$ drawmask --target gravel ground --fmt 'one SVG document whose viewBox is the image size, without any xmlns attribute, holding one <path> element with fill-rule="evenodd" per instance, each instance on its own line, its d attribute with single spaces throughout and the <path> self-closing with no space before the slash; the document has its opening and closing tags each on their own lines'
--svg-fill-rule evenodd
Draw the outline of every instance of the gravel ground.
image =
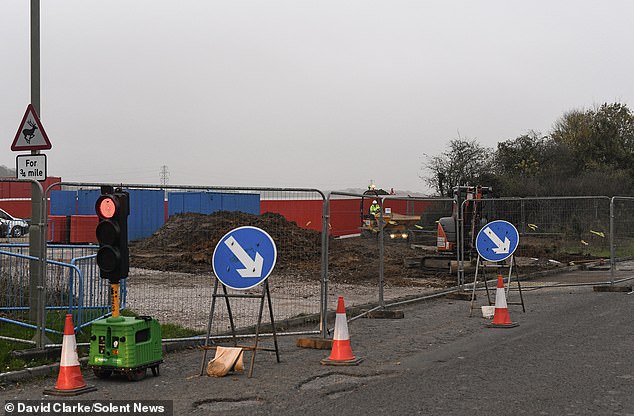
<svg viewBox="0 0 634 416">
<path fill-rule="evenodd" d="M 423 349 L 436 348 L 466 333 L 480 329 L 482 318 L 465 318 L 468 312 L 468 304 L 464 302 L 437 300 L 404 307 L 406 318 L 401 320 L 359 319 L 348 324 L 354 353 L 365 360 L 359 367 L 338 368 L 320 365 L 319 361 L 328 356 L 329 351 L 297 348 L 295 344 L 296 337 L 279 337 L 281 363 L 276 363 L 275 354 L 268 352 L 257 352 L 253 378 L 249 379 L 246 374 L 232 374 L 223 378 L 199 377 L 203 355 L 201 350 L 193 349 L 165 354 L 160 377 L 149 376 L 144 380 L 132 383 L 123 378 L 115 377 L 105 380 L 98 379 L 87 370 L 83 372 L 87 383 L 98 387 L 97 391 L 76 397 L 76 399 L 174 399 L 175 415 L 190 414 L 222 414 L 226 411 L 244 408 L 259 414 L 267 414 L 266 408 L 273 403 L 282 403 L 283 396 L 294 395 L 313 396 L 335 391 L 343 386 L 356 385 L 376 377 L 396 377 L 401 357 Z M 44 388 L 50 387 L 54 380 L 47 379 L 5 387 L 0 396 L 4 399 L 40 399 Z M 264 346 L 272 347 L 271 338 L 263 341 Z M 247 353 L 246 362 L 248 368 L 251 353 Z M 243 344 L 250 345 L 253 340 L 245 340 Z"/>
<path fill-rule="evenodd" d="M 278 338 L 281 362 L 277 364 L 274 353 L 261 351 L 256 354 L 253 379 L 243 373 L 235 373 L 223 378 L 199 377 L 203 355 L 202 350 L 190 349 L 165 354 L 160 377 L 149 376 L 140 382 L 130 382 L 120 377 L 112 377 L 106 380 L 98 379 L 87 370 L 83 372 L 86 382 L 97 387 L 97 391 L 73 398 L 72 400 L 114 400 L 118 399 L 173 400 L 176 415 L 226 414 L 230 412 L 236 415 L 272 414 L 287 415 L 300 411 L 304 414 L 330 413 L 345 401 L 348 393 L 361 390 L 367 385 L 388 380 L 398 383 L 400 378 L 409 372 L 414 357 L 440 357 L 452 345 L 467 345 L 472 336 L 482 336 L 484 319 L 479 315 L 469 318 L 469 302 L 441 298 L 401 306 L 405 319 L 382 320 L 378 319 L 357 319 L 347 324 L 354 353 L 365 361 L 354 367 L 335 367 L 319 365 L 320 360 L 328 356 L 329 351 L 297 348 L 296 337 L 288 336 Z M 526 313 L 522 313 L 520 305 L 508 306 L 513 320 L 521 324 L 541 316 L 555 316 L 562 311 L 561 303 L 566 297 L 588 296 L 592 289 L 586 286 L 533 289 L 534 284 L 527 284 L 525 293 Z M 44 389 L 52 386 L 54 380 L 49 378 L 5 386 L 0 389 L 0 399 L 49 399 L 42 395 Z M 578 271 L 570 274 L 544 277 L 538 283 L 552 285 L 606 276 L 593 273 L 590 278 Z M 511 291 L 508 301 L 517 300 L 517 291 Z M 484 304 L 483 292 L 478 292 L 478 305 Z M 269 337 L 260 344 L 271 348 L 272 343 Z M 245 362 L 249 368 L 251 353 L 247 351 Z M 252 345 L 253 339 L 242 340 L 243 345 Z M 624 266 L 623 275 L 632 274 Z M 614 299 L 623 295 L 613 294 Z"/>
<path fill-rule="evenodd" d="M 405 363 L 410 357 L 426 354 L 433 356 L 452 344 L 482 332 L 484 320 L 481 316 L 468 318 L 469 306 L 468 302 L 439 299 L 403 306 L 405 318 L 393 320 L 359 319 L 348 324 L 353 352 L 365 361 L 354 367 L 335 367 L 319 365 L 320 360 L 328 356 L 328 351 L 297 348 L 294 337 L 280 337 L 279 342 L 281 362 L 277 363 L 273 352 L 257 352 L 253 378 L 248 378 L 246 373 L 235 373 L 222 378 L 199 377 L 203 355 L 201 350 L 193 349 L 165 354 L 160 377 L 149 376 L 140 382 L 129 382 L 120 376 L 104 380 L 95 378 L 90 372 L 84 370 L 84 378 L 89 385 L 95 385 L 99 390 L 72 399 L 114 400 L 118 399 L 173 400 L 176 415 L 226 414 L 230 411 L 236 415 L 271 414 L 293 414 L 293 409 L 321 408 L 326 414 L 345 398 L 347 392 L 356 390 L 374 382 L 393 379 L 398 382 L 400 375 L 409 370 Z M 515 321 L 521 322 L 537 311 L 552 308 L 558 296 L 591 291 L 584 287 L 567 289 L 545 289 L 527 292 L 527 314 L 522 314 L 518 306 L 511 308 L 511 314 Z M 5 387 L 0 393 L 2 399 L 47 399 L 41 392 L 53 384 L 54 380 L 46 379 Z M 271 348 L 271 340 L 267 339 L 261 343 Z M 248 368 L 251 353 L 247 353 L 245 362 Z"/>
</svg>

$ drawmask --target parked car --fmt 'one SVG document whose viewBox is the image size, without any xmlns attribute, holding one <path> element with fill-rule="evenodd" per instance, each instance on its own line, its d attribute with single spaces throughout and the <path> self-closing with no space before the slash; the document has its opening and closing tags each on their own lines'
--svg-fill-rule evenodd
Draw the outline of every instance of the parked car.
<svg viewBox="0 0 634 416">
<path fill-rule="evenodd" d="M 28 233 L 29 228 L 29 224 L 26 220 L 19 218 L 14 217 L 2 209 L 0 209 L 0 236 L 5 237 L 20 237 Z"/>
</svg>

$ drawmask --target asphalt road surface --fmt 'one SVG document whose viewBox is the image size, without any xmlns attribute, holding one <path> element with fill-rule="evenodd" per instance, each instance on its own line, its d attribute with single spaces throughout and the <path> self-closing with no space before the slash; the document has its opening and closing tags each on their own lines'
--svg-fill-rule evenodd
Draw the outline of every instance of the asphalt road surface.
<svg viewBox="0 0 634 416">
<path fill-rule="evenodd" d="M 485 328 L 481 315 L 469 318 L 469 302 L 443 299 L 402 306 L 405 318 L 397 320 L 359 319 L 348 324 L 353 352 L 365 360 L 356 367 L 321 366 L 319 362 L 330 351 L 301 349 L 295 346 L 296 337 L 281 337 L 281 363 L 276 363 L 273 353 L 259 352 L 251 380 L 244 374 L 231 374 L 222 378 L 198 377 L 202 356 L 200 350 L 189 350 L 166 354 L 160 376 L 133 382 L 117 377 L 101 381 L 84 369 L 84 380 L 99 389 L 73 399 L 168 399 L 174 401 L 174 414 L 289 415 L 468 415 L 621 415 L 634 414 L 634 369 L 631 354 L 634 338 L 632 323 L 634 296 L 626 293 L 599 293 L 586 286 L 532 290 L 525 287 L 526 314 L 516 305 L 509 306 L 511 318 L 521 325 L 510 329 Z M 1 399 L 47 399 L 42 390 L 53 385 L 54 378 L 9 387 L 0 391 Z M 511 292 L 510 301 L 518 300 L 517 293 Z M 483 305 L 483 293 L 479 293 L 478 305 Z"/>
</svg>

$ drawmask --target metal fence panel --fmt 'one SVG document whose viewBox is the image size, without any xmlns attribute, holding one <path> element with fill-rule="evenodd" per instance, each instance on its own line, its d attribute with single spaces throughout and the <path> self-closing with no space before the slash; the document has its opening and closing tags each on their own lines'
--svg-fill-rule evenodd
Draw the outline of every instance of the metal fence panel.
<svg viewBox="0 0 634 416">
<path fill-rule="evenodd" d="M 634 259 L 634 198 L 630 197 L 614 197 L 611 201 L 611 264 L 613 273 L 612 277 L 614 280 L 614 274 L 618 271 L 629 271 L 633 270 L 631 260 Z"/>
<path fill-rule="evenodd" d="M 319 313 L 321 234 L 301 227 L 280 214 L 253 215 L 239 211 L 220 211 L 212 214 L 184 214 L 173 217 L 151 238 L 132 248 L 133 266 L 139 258 L 135 253 L 150 250 L 160 250 L 165 257 L 175 259 L 165 263 L 162 270 L 155 270 L 145 267 L 135 267 L 128 278 L 128 290 L 127 307 L 139 313 L 156 315 L 162 322 L 170 322 L 201 331 L 206 328 L 211 300 L 214 278 L 210 265 L 214 248 L 221 237 L 238 226 L 252 225 L 263 229 L 273 237 L 278 251 L 277 265 L 268 280 L 273 298 L 273 308 L 276 319 L 281 320 Z M 231 306 L 238 327 L 248 327 L 256 324 L 258 302 L 248 299 L 232 299 Z M 280 190 L 263 192 L 262 198 L 292 202 L 295 198 L 318 197 L 314 192 L 292 192 Z M 223 333 L 229 329 L 227 311 L 224 302 L 218 302 L 214 319 L 214 333 Z M 183 259 L 195 264 L 188 270 L 183 270 L 178 266 Z M 246 292 L 257 293 L 262 289 L 258 287 Z"/>
<path fill-rule="evenodd" d="M 317 327 L 323 331 L 323 317 L 326 310 L 335 310 L 337 296 L 345 296 L 347 305 L 387 304 L 427 295 L 440 289 L 473 278 L 466 262 L 451 261 L 450 266 L 459 265 L 457 280 L 453 269 L 429 274 L 416 261 L 435 254 L 437 220 L 459 211 L 451 199 L 419 198 L 390 195 L 365 195 L 332 192 L 328 199 L 319 190 L 133 185 L 121 186 L 131 193 L 131 236 L 131 266 L 129 278 L 122 281 L 122 307 L 139 314 L 155 316 L 163 323 L 175 324 L 199 333 L 206 329 L 214 281 L 211 259 L 216 244 L 224 234 L 237 227 L 251 225 L 264 229 L 274 238 L 278 249 L 278 263 L 269 279 L 276 320 L 310 321 L 308 332 Z M 481 225 L 495 219 L 504 219 L 514 224 L 520 233 L 520 245 L 516 253 L 522 271 L 528 273 L 534 270 L 560 271 L 586 264 L 601 265 L 596 260 L 611 257 L 612 263 L 630 258 L 634 227 L 631 223 L 634 198 L 570 197 L 566 198 L 502 198 L 486 200 Z M 63 311 L 71 310 L 78 327 L 110 312 L 108 282 L 100 278 L 94 259 L 95 245 L 48 245 L 45 275 L 46 299 L 49 330 L 60 332 L 63 327 Z M 34 267 L 28 245 L 13 243 L 0 247 L 0 308 L 6 323 L 8 313 L 29 326 L 36 322 L 29 311 L 34 284 L 29 279 L 29 267 Z M 69 213 L 72 195 L 77 195 L 77 213 L 92 218 L 100 184 L 64 183 L 69 193 L 51 194 L 51 199 L 59 198 L 59 213 Z M 231 305 L 237 326 L 248 333 L 257 321 L 259 300 L 232 298 Z M 226 333 L 229 328 L 227 309 L 224 300 L 217 303 L 212 334 Z M 466 261 L 474 257 L 472 247 L 464 245 L 473 240 L 463 222 L 458 221 Z M 70 226 L 86 228 L 69 234 L 92 237 L 96 221 L 70 221 Z M 172 216 L 165 222 L 164 191 L 169 191 L 168 213 L 192 211 L 200 212 Z M 367 216 L 372 199 L 378 199 L 382 209 L 379 218 Z M 600 268 L 602 282 L 609 278 L 609 268 Z M 246 292 L 259 293 L 258 287 Z"/>
<path fill-rule="evenodd" d="M 485 200 L 486 208 L 486 220 L 472 232 L 467 226 L 461 229 L 466 272 L 470 275 L 469 264 L 477 258 L 478 254 L 473 243 L 477 232 L 483 227 L 486 221 L 503 220 L 510 222 L 517 228 L 520 235 L 519 245 L 513 256 L 521 275 L 528 276 L 535 273 L 544 274 L 551 274 L 568 270 L 586 270 L 588 266 L 597 274 L 580 273 L 574 283 L 609 282 L 610 234 L 610 199 L 606 197 L 554 197 L 552 198 L 501 198 Z M 472 282 L 467 275 L 465 283 Z"/>
<path fill-rule="evenodd" d="M 221 237 L 235 227 L 251 225 L 264 229 L 274 238 L 278 252 L 277 265 L 268 279 L 272 296 L 275 319 L 282 322 L 296 318 L 301 321 L 312 315 L 309 331 L 316 331 L 321 310 L 322 234 L 311 226 L 297 223 L 294 219 L 309 216 L 296 201 L 311 200 L 323 205 L 324 195 L 314 190 L 200 188 L 196 187 L 166 187 L 167 190 L 185 197 L 192 195 L 201 205 L 210 200 L 200 196 L 210 196 L 225 202 L 225 209 L 207 214 L 192 213 L 171 216 L 165 224 L 155 224 L 146 237 L 130 242 L 131 266 L 129 276 L 126 280 L 125 309 L 138 314 L 155 316 L 161 323 L 179 325 L 187 329 L 200 332 L 206 330 L 214 281 L 211 259 L 215 246 Z M 131 212 L 155 212 L 159 193 L 164 191 L 152 186 L 121 186 L 131 192 Z M 251 299 L 232 299 L 231 306 L 238 327 L 249 332 L 256 323 L 259 303 Z M 100 279 L 86 271 L 83 275 L 83 297 L 72 301 L 82 305 L 84 311 L 95 306 L 90 301 L 95 298 L 102 302 L 102 293 L 89 290 L 90 283 Z M 229 330 L 225 302 L 217 302 L 213 333 L 220 334 Z M 283 214 L 267 212 L 260 215 L 260 199 L 288 207 Z M 84 200 L 95 195 L 97 184 L 65 184 L 67 188 L 80 187 Z M 321 213 L 311 219 L 318 225 L 322 220 Z M 152 198 L 132 198 L 137 195 L 148 195 Z M 210 207 L 197 205 L 205 213 Z M 258 293 L 261 287 L 250 290 Z"/>
<path fill-rule="evenodd" d="M 98 278 L 95 261 L 94 263 L 96 246 L 58 246 L 50 245 L 47 249 L 47 261 L 45 277 L 45 286 L 46 331 L 50 340 L 62 334 L 65 314 L 71 312 L 76 328 L 85 326 L 89 321 L 105 315 L 110 311 L 110 307 L 107 281 Z M 30 339 L 32 330 L 37 323 L 31 315 L 30 284 L 29 262 L 35 258 L 23 253 L 29 248 L 24 244 L 2 244 L 0 248 L 0 284 L 2 289 L 0 299 L 1 319 L 6 323 L 12 323 L 24 329 L 22 339 Z"/>
<path fill-rule="evenodd" d="M 6 250 L 6 244 L 0 250 L 0 328 L 3 335 L 21 339 L 31 339 L 33 334 L 26 325 L 34 326 L 37 323 L 35 317 L 29 314 L 30 301 L 29 260 L 22 255 Z M 8 324 L 15 321 L 19 325 L 12 325 L 9 331 Z"/>
<path fill-rule="evenodd" d="M 334 192 L 329 195 L 329 219 L 333 237 L 329 243 L 328 258 L 328 310 L 335 308 L 338 296 L 344 296 L 347 305 L 356 306 L 373 304 L 382 306 L 402 299 L 428 295 L 442 287 L 455 285 L 455 276 L 450 274 L 450 270 L 425 272 L 421 264 L 423 257 L 434 254 L 436 243 L 436 222 L 440 216 L 451 216 L 454 201 L 449 199 L 404 197 L 391 195 L 372 195 Z M 379 216 L 370 215 L 369 209 L 374 199 L 380 204 L 381 212 Z"/>
<path fill-rule="evenodd" d="M 108 316 L 111 312 L 111 307 L 109 282 L 99 277 L 99 271 L 96 261 L 96 253 L 74 258 L 69 262 L 75 272 L 71 277 L 69 285 L 75 296 L 71 299 L 74 303 L 71 304 L 73 310 L 77 310 L 76 314 L 77 318 L 74 322 L 75 326 L 82 328 L 88 325 L 95 320 Z M 120 297 L 122 300 L 122 306 L 125 307 L 125 303 L 127 288 L 126 279 L 123 279 L 120 284 L 121 288 Z M 91 247 L 91 249 L 96 251 L 96 247 Z"/>
</svg>

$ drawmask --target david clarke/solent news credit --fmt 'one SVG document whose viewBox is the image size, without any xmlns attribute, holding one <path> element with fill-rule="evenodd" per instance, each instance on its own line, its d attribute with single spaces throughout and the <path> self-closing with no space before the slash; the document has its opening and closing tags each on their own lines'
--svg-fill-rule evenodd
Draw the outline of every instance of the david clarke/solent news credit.
<svg viewBox="0 0 634 416">
<path fill-rule="evenodd" d="M 76 401 L 66 400 L 37 401 L 35 400 L 7 400 L 4 405 L 5 415 L 73 415 L 80 416 L 103 415 L 148 416 L 158 415 L 165 416 L 173 416 L 173 402 L 170 400 L 148 401 L 131 401 L 115 400 L 107 401 L 85 400 Z"/>
</svg>

